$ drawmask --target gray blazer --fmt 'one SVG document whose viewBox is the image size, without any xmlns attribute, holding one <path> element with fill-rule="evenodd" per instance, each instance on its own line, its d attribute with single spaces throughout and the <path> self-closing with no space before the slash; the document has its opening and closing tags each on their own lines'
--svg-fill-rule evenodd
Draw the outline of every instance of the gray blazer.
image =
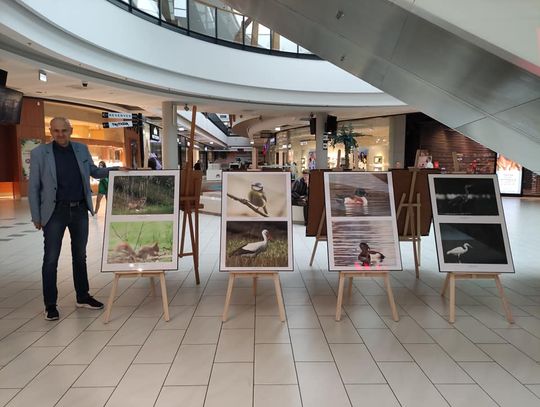
<svg viewBox="0 0 540 407">
<path fill-rule="evenodd" d="M 39 145 L 31 151 L 29 186 L 28 194 L 32 220 L 34 222 L 45 226 L 53 214 L 56 204 L 57 178 L 55 161 L 52 143 Z M 92 196 L 89 177 L 98 178 L 106 178 L 110 170 L 116 168 L 100 168 L 95 165 L 92 159 L 87 146 L 81 143 L 70 141 L 77 160 L 83 182 L 83 186 L 87 208 L 94 215 L 93 209 Z"/>
</svg>

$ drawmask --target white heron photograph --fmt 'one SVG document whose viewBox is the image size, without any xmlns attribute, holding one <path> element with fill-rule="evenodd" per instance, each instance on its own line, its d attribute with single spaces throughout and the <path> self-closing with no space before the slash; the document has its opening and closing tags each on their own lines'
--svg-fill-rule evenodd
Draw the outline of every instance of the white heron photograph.
<svg viewBox="0 0 540 407">
<path fill-rule="evenodd" d="M 351 219 L 341 220 L 333 219 L 329 231 L 328 245 L 329 255 L 329 271 L 374 271 L 401 270 L 402 266 L 396 225 L 394 219 Z"/>
<path fill-rule="evenodd" d="M 386 216 L 391 216 L 391 206 L 394 201 L 390 199 L 389 180 L 390 174 L 386 173 L 352 172 L 337 172 L 335 173 L 325 173 L 325 188 L 327 196 L 327 203 L 330 202 L 330 212 L 332 217 Z"/>
<path fill-rule="evenodd" d="M 290 227 L 290 223 L 286 221 L 226 221 L 225 236 L 222 240 L 220 269 L 224 271 L 251 270 L 261 270 L 270 271 L 274 270 L 287 271 L 292 271 L 292 243 Z"/>
<path fill-rule="evenodd" d="M 223 175 L 223 193 L 222 199 L 223 211 L 228 218 L 245 217 L 268 218 L 286 218 L 291 205 L 290 183 L 291 185 L 290 173 L 239 172 L 225 172 Z"/>
<path fill-rule="evenodd" d="M 500 212 L 496 189 L 497 185 L 496 177 L 492 175 L 443 175 L 437 174 L 430 176 L 432 199 L 434 198 L 436 203 L 436 213 L 440 216 L 499 216 Z"/>
<path fill-rule="evenodd" d="M 454 271 L 475 272 L 479 271 L 492 272 L 513 272 L 512 260 L 506 230 L 500 223 L 439 223 L 438 228 L 437 245 L 441 271 Z"/>
</svg>

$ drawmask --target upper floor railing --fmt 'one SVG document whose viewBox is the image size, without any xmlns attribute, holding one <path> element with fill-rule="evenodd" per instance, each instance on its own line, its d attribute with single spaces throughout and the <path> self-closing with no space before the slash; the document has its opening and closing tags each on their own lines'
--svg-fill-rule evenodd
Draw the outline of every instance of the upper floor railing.
<svg viewBox="0 0 540 407">
<path fill-rule="evenodd" d="M 254 52 L 290 57 L 310 59 L 319 59 L 319 57 L 247 16 L 241 14 L 217 0 L 107 0 L 138 16 L 172 30 L 203 40 L 231 47 Z"/>
</svg>

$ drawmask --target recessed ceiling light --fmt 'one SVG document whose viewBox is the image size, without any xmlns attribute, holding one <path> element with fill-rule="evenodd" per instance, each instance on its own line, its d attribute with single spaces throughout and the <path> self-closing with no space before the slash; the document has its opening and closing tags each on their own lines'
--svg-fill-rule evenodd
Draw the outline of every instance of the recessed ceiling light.
<svg viewBox="0 0 540 407">
<path fill-rule="evenodd" d="M 275 131 L 280 131 L 281 129 L 281 127 L 275 127 Z"/>
<path fill-rule="evenodd" d="M 250 144 L 253 145 L 254 143 L 254 141 L 250 141 Z"/>
<path fill-rule="evenodd" d="M 213 144 L 215 143 L 212 141 L 210 141 L 211 146 Z"/>
<path fill-rule="evenodd" d="M 39 80 L 43 82 L 47 82 L 47 74 L 44 70 L 40 69 L 38 75 Z"/>
</svg>

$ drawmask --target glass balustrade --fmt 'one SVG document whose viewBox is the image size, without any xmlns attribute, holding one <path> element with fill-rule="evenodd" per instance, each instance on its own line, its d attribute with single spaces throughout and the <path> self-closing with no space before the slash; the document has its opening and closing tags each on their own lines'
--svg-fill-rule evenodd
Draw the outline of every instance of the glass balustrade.
<svg viewBox="0 0 540 407">
<path fill-rule="evenodd" d="M 272 30 L 248 16 L 243 15 L 218 0 L 108 0 L 108 1 L 150 21 L 155 22 L 163 26 L 200 39 L 247 50 L 279 55 L 313 59 L 319 59 L 316 55 Z"/>
</svg>

